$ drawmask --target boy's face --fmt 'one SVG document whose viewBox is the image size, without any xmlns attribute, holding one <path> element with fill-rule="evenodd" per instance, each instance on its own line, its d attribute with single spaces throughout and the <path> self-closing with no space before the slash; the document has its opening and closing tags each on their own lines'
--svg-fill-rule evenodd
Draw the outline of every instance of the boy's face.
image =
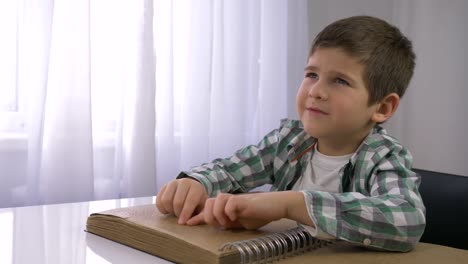
<svg viewBox="0 0 468 264">
<path fill-rule="evenodd" d="M 363 77 L 364 66 L 358 62 L 355 58 L 348 55 L 342 49 L 336 48 L 318 48 L 309 59 L 305 70 L 304 77 L 297 95 L 297 110 L 306 132 L 316 138 L 320 139 L 342 142 L 362 140 L 369 132 L 374 123 L 371 120 L 373 114 L 377 109 L 376 104 L 368 106 L 368 101 L 369 95 L 364 82 Z"/>
</svg>

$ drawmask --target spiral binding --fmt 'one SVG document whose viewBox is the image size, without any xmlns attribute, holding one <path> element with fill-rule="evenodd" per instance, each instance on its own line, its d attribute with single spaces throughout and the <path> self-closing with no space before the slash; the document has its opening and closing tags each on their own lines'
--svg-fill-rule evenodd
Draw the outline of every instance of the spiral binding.
<svg viewBox="0 0 468 264">
<path fill-rule="evenodd" d="M 241 264 L 252 263 L 267 263 L 303 253 L 307 251 L 325 246 L 332 242 L 317 239 L 311 236 L 301 225 L 297 227 L 286 231 L 271 234 L 253 239 L 227 243 L 223 244 L 220 249 L 222 251 L 234 248 L 239 251 L 241 259 Z"/>
</svg>

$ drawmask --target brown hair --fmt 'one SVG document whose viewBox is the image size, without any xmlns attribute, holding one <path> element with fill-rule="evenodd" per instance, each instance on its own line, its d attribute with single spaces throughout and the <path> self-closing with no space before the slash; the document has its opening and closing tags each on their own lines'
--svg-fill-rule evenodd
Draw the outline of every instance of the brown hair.
<svg viewBox="0 0 468 264">
<path fill-rule="evenodd" d="M 360 62 L 365 66 L 363 79 L 369 92 L 369 104 L 375 103 L 381 100 L 389 94 L 395 92 L 401 97 L 404 95 L 405 91 L 408 86 L 414 71 L 416 57 L 413 51 L 411 42 L 401 33 L 399 29 L 378 18 L 367 16 L 355 16 L 336 21 L 323 29 L 315 38 L 309 53 L 309 57 L 319 48 L 341 48 L 351 56 L 358 58 Z"/>
</svg>

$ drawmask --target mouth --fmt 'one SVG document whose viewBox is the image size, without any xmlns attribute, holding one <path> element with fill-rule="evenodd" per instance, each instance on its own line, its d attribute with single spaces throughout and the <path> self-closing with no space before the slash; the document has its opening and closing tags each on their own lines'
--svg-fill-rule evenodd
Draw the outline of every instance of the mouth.
<svg viewBox="0 0 468 264">
<path fill-rule="evenodd" d="M 325 112 L 318 108 L 314 107 L 307 107 L 306 110 L 307 111 L 310 113 L 317 114 L 327 115 L 329 114 Z"/>
</svg>

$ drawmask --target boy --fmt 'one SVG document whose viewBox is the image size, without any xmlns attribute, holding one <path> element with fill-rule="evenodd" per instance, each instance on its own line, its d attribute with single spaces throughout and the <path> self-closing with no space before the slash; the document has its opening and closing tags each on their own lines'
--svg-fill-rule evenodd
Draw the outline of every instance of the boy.
<svg viewBox="0 0 468 264">
<path fill-rule="evenodd" d="M 425 228 L 425 209 L 418 191 L 420 177 L 411 171 L 412 157 L 408 150 L 379 126 L 394 114 L 413 74 L 415 59 L 411 43 L 398 29 L 379 19 L 366 16 L 356 16 L 336 21 L 321 31 L 315 39 L 310 51 L 302 83 L 297 94 L 297 105 L 300 121 L 289 120 L 283 121 L 280 127 L 266 135 L 257 146 L 249 146 L 238 151 L 230 158 L 217 160 L 180 174 L 177 179 L 166 184 L 157 196 L 156 206 L 162 213 L 176 215 L 180 224 L 195 225 L 205 223 L 226 228 L 240 227 L 254 229 L 281 218 L 289 218 L 303 225 L 313 236 L 323 239 L 339 239 L 374 248 L 395 251 L 410 251 L 419 240 Z M 244 193 L 262 184 L 272 184 L 272 192 L 237 195 L 232 193 Z"/>
</svg>

